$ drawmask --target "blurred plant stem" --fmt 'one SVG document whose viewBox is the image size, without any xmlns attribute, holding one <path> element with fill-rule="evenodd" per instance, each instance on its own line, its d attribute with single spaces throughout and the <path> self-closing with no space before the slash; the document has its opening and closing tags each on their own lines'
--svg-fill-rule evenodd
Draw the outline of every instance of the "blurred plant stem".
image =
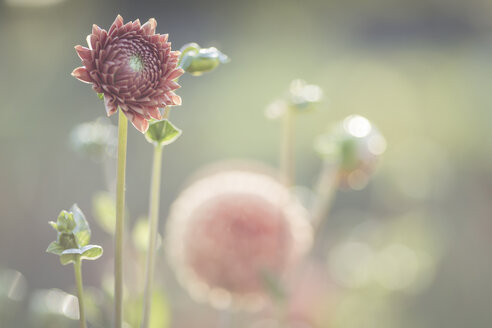
<svg viewBox="0 0 492 328">
<path fill-rule="evenodd" d="M 226 309 L 219 310 L 219 312 L 218 323 L 217 328 L 228 328 L 232 327 L 232 314 L 230 310 L 231 309 L 226 308 Z"/>
<path fill-rule="evenodd" d="M 80 257 L 78 257 L 78 258 L 74 263 L 74 270 L 76 283 L 77 287 L 77 291 L 79 310 L 79 327 L 82 328 L 86 328 L 85 311 L 84 300 L 83 285 L 82 281 L 81 262 L 82 264 Z"/>
<path fill-rule="evenodd" d="M 281 143 L 280 158 L 280 168 L 283 182 L 287 187 L 291 187 L 295 182 L 295 169 L 294 146 L 294 118 L 295 112 L 291 106 L 287 106 L 284 114 L 282 118 L 283 122 L 282 131 Z"/>
<path fill-rule="evenodd" d="M 338 179 L 339 167 L 337 163 L 325 161 L 323 164 L 314 190 L 316 195 L 316 199 L 311 209 L 311 214 L 315 236 L 318 235 L 330 211 L 339 183 Z"/>
<path fill-rule="evenodd" d="M 126 164 L 127 142 L 127 137 L 128 121 L 121 108 L 119 111 L 118 136 L 118 148 L 116 194 L 116 216 L 115 239 L 115 263 L 114 261 L 115 279 L 114 293 L 115 301 L 115 313 L 114 322 L 116 328 L 122 328 L 123 320 L 123 239 L 124 223 L 125 201 L 125 186 Z"/>
<path fill-rule="evenodd" d="M 159 215 L 160 186 L 161 182 L 162 151 L 163 146 L 161 145 L 154 145 L 154 154 L 151 181 L 149 211 L 149 239 L 147 261 L 146 266 L 145 287 L 144 291 L 143 310 L 142 328 L 146 328 L 149 326 L 151 311 L 152 295 L 156 253 L 157 243 Z"/>
</svg>

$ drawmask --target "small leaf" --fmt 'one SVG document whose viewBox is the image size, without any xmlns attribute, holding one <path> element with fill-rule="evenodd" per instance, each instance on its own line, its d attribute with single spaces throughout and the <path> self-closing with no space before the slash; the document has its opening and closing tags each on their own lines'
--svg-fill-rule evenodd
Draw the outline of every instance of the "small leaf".
<svg viewBox="0 0 492 328">
<path fill-rule="evenodd" d="M 56 223 L 52 221 L 47 222 L 57 231 L 58 231 L 58 228 L 57 223 Z"/>
<path fill-rule="evenodd" d="M 55 254 L 56 255 L 61 255 L 61 254 L 64 250 L 64 249 L 60 244 L 55 241 L 53 241 L 48 247 L 46 250 L 46 252 Z"/>
<path fill-rule="evenodd" d="M 74 261 L 78 258 L 82 259 L 95 260 L 99 258 L 103 254 L 103 250 L 101 246 L 95 245 L 88 245 L 81 248 L 77 248 L 67 249 L 62 252 L 60 259 L 63 265 L 70 263 Z"/>
<path fill-rule="evenodd" d="M 104 100 L 104 93 L 97 93 L 97 95 L 100 100 Z"/>
<path fill-rule="evenodd" d="M 102 256 L 103 252 L 103 248 L 101 246 L 97 245 L 88 245 L 81 248 L 81 259 L 95 260 Z"/>
<path fill-rule="evenodd" d="M 91 236 L 91 232 L 87 221 L 83 213 L 75 203 L 71 208 L 71 212 L 63 211 L 59 215 L 56 223 L 50 221 L 50 225 L 58 231 L 57 235 L 57 240 L 51 243 L 48 247 L 46 251 L 60 256 L 60 262 L 64 265 L 84 259 L 89 259 L 93 260 L 98 258 L 102 255 L 103 251 L 102 247 L 97 245 L 88 245 Z"/>
<path fill-rule="evenodd" d="M 164 120 L 151 122 L 149 125 L 148 131 L 145 134 L 147 141 L 157 146 L 158 145 L 162 146 L 167 145 L 173 142 L 182 134 L 182 130 L 173 125 L 169 120 L 165 119 Z"/>
<path fill-rule="evenodd" d="M 86 246 L 90 241 L 91 235 L 91 231 L 89 227 L 88 223 L 84 215 L 78 206 L 74 204 L 71 209 L 73 216 L 75 224 L 75 228 L 72 230 L 75 236 L 79 247 Z"/>
<path fill-rule="evenodd" d="M 76 252 L 68 252 L 72 250 L 78 251 L 78 249 L 65 249 L 60 256 L 60 261 L 62 265 L 67 265 L 67 264 L 76 262 L 80 257 L 80 256 L 81 255 Z"/>
</svg>

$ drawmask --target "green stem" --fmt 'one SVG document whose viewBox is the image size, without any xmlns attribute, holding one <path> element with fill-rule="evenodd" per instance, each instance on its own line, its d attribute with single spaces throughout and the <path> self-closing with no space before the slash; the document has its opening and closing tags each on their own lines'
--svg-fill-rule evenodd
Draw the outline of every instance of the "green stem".
<svg viewBox="0 0 492 328">
<path fill-rule="evenodd" d="M 338 176 L 339 172 L 339 165 L 335 163 L 325 162 L 319 175 L 315 189 L 316 199 L 311 211 L 313 226 L 316 235 L 318 235 L 331 209 L 339 182 Z"/>
<path fill-rule="evenodd" d="M 146 268 L 146 276 L 144 293 L 143 312 L 142 328 L 146 328 L 149 326 L 151 311 L 153 284 L 153 279 L 154 275 L 156 254 L 158 230 L 159 214 L 160 186 L 161 184 L 162 146 L 156 145 L 154 148 L 154 154 L 152 171 L 149 210 L 149 237 L 148 252 Z"/>
<path fill-rule="evenodd" d="M 281 144 L 281 151 L 280 168 L 284 184 L 288 187 L 290 187 L 294 184 L 295 178 L 295 169 L 294 146 L 294 112 L 290 106 L 286 108 L 286 111 L 283 117 L 282 137 Z"/>
<path fill-rule="evenodd" d="M 170 106 L 166 106 L 168 107 L 165 107 L 163 114 L 162 119 L 169 119 L 170 111 Z"/>
<path fill-rule="evenodd" d="M 125 186 L 126 164 L 127 142 L 127 137 L 128 121 L 121 108 L 119 111 L 118 136 L 118 148 L 117 171 L 116 194 L 116 217 L 115 240 L 115 263 L 114 261 L 115 279 L 114 293 L 115 301 L 115 316 L 114 318 L 115 328 L 122 328 L 123 320 L 123 239 L 124 223 L 125 201 Z"/>
<path fill-rule="evenodd" d="M 77 292 L 79 308 L 79 327 L 82 328 L 86 328 L 85 311 L 84 302 L 83 287 L 82 278 L 81 265 L 81 261 L 80 256 L 74 263 L 74 269 L 75 277 L 77 288 Z"/>
</svg>

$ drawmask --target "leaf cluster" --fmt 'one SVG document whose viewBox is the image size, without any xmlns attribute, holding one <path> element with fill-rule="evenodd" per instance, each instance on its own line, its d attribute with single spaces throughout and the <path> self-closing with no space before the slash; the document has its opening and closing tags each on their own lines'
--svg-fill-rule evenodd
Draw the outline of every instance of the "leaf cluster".
<svg viewBox="0 0 492 328">
<path fill-rule="evenodd" d="M 64 265 L 85 259 L 94 260 L 98 258 L 102 255 L 103 251 L 102 247 L 98 245 L 90 245 L 91 231 L 88 223 L 83 213 L 75 203 L 69 211 L 62 210 L 59 215 L 56 222 L 52 221 L 48 223 L 57 231 L 57 239 L 50 244 L 47 249 L 46 252 L 55 254 L 60 256 L 60 261 L 62 265 Z"/>
</svg>

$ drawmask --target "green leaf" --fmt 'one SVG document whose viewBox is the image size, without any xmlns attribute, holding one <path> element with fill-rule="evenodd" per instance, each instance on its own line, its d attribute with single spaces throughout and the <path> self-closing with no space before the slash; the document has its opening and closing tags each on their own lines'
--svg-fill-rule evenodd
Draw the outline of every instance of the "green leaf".
<svg viewBox="0 0 492 328">
<path fill-rule="evenodd" d="M 89 245 L 82 247 L 81 252 L 81 259 L 95 260 L 102 256 L 103 252 L 103 248 L 101 246 L 97 245 Z"/>
<path fill-rule="evenodd" d="M 54 241 L 47 247 L 46 252 L 51 253 L 58 255 L 62 255 L 61 254 L 64 250 L 64 249 L 58 242 Z"/>
<path fill-rule="evenodd" d="M 104 100 L 104 93 L 97 93 L 97 95 L 100 100 Z"/>
<path fill-rule="evenodd" d="M 86 246 L 90 241 L 91 235 L 91 231 L 89 227 L 88 223 L 84 215 L 78 206 L 75 203 L 70 210 L 73 214 L 73 218 L 75 223 L 75 228 L 72 230 L 75 236 L 79 247 Z"/>
<path fill-rule="evenodd" d="M 57 231 L 58 231 L 58 228 L 57 223 L 56 223 L 52 221 L 47 222 Z"/>
<path fill-rule="evenodd" d="M 150 122 L 148 131 L 145 134 L 147 141 L 157 146 L 162 146 L 167 145 L 173 142 L 182 134 L 182 130 L 173 125 L 169 120 L 166 119 L 159 121 Z"/>
<path fill-rule="evenodd" d="M 80 254 L 73 253 L 67 252 L 69 253 L 64 253 L 71 250 L 72 249 L 66 249 L 68 250 L 64 250 L 60 256 L 60 263 L 63 265 L 67 265 L 67 264 L 76 262 L 80 257 Z"/>
<path fill-rule="evenodd" d="M 81 248 L 76 248 L 68 249 L 64 250 L 61 254 L 60 260 L 63 265 L 73 262 L 78 258 L 82 260 L 85 259 L 91 260 L 95 260 L 99 258 L 103 254 L 103 250 L 101 246 L 97 245 L 88 245 Z"/>
<path fill-rule="evenodd" d="M 114 234 L 116 217 L 116 206 L 114 197 L 110 193 L 106 192 L 99 192 L 94 195 L 93 200 L 93 214 L 96 220 L 96 221 L 103 230 L 110 234 Z"/>
<path fill-rule="evenodd" d="M 64 265 L 84 259 L 94 260 L 98 258 L 102 255 L 103 251 L 102 247 L 97 245 L 88 245 L 91 235 L 89 225 L 83 213 L 75 203 L 71 208 L 71 212 L 62 211 L 58 217 L 57 223 L 49 222 L 51 226 L 57 230 L 57 240 L 51 243 L 48 247 L 46 251 L 60 256 L 60 262 Z"/>
</svg>

